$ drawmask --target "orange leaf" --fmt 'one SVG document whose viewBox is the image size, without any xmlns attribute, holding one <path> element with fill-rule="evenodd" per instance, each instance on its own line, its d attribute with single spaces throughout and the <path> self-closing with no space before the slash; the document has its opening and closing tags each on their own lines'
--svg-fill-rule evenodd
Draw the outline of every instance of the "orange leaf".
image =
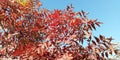
<svg viewBox="0 0 120 60">
<path fill-rule="evenodd" d="M 31 31 L 36 31 L 41 30 L 37 27 L 35 27 L 31 29 L 33 30 Z"/>
</svg>

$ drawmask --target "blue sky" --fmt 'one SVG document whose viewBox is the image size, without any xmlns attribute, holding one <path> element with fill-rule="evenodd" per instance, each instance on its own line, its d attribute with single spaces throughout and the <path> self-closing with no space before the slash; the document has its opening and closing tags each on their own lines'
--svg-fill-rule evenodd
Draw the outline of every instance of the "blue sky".
<svg viewBox="0 0 120 60">
<path fill-rule="evenodd" d="M 66 8 L 67 5 L 73 4 L 74 8 L 75 8 L 74 11 L 78 11 L 85 10 L 83 11 L 91 13 L 87 16 L 89 16 L 89 18 L 94 19 L 98 19 L 98 21 L 100 21 L 104 23 L 104 24 L 101 25 L 101 27 L 98 27 L 96 32 L 95 30 L 93 34 L 93 35 L 97 35 L 98 36 L 99 34 L 106 35 L 104 36 L 108 37 L 112 36 L 115 40 L 112 42 L 120 42 L 120 26 L 119 28 L 120 24 L 120 0 L 40 0 L 43 4 L 44 5 L 40 8 L 46 8 L 50 10 L 58 9 L 62 9 Z"/>
</svg>

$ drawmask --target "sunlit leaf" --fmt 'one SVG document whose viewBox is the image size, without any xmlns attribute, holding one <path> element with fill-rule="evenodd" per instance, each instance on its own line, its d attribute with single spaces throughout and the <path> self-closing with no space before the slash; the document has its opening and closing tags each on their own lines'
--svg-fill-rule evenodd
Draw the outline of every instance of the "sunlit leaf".
<svg viewBox="0 0 120 60">
<path fill-rule="evenodd" d="M 25 6 L 29 1 L 30 0 L 16 0 L 17 2 Z"/>
</svg>

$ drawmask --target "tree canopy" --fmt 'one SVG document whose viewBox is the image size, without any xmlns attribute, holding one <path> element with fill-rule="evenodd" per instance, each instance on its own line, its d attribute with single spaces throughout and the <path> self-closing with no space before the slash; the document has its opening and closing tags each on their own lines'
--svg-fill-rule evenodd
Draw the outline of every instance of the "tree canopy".
<svg viewBox="0 0 120 60">
<path fill-rule="evenodd" d="M 34 60 L 91 60 L 91 59 L 95 60 L 99 60 L 108 59 L 109 54 L 112 54 L 114 51 L 116 54 L 116 50 L 114 50 L 111 44 L 112 37 L 108 38 L 102 35 L 97 36 L 93 36 L 92 33 L 93 30 L 96 30 L 97 25 L 99 28 L 101 23 L 102 25 L 102 22 L 100 22 L 95 19 L 89 19 L 87 16 L 88 13 L 84 12 L 83 10 L 79 12 L 75 12 L 73 11 L 74 7 L 71 5 L 66 7 L 66 9 L 62 10 L 54 9 L 56 10 L 51 11 L 47 9 L 40 9 L 40 6 L 43 4 L 38 0 L 3 0 L 1 1 L 0 2 L 0 27 L 1 31 L 0 32 L 0 46 L 1 44 L 0 51 L 0 58 L 6 57 L 10 57 L 13 59 L 19 58 L 21 60 L 25 59 Z M 87 46 L 84 47 L 83 45 L 84 41 L 87 41 Z"/>
</svg>

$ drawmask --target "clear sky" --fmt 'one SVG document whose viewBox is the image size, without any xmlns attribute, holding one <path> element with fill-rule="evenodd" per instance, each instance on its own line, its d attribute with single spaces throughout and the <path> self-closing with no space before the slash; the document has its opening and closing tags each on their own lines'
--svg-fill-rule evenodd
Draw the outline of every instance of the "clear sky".
<svg viewBox="0 0 120 60">
<path fill-rule="evenodd" d="M 73 10 L 78 11 L 85 10 L 83 11 L 91 13 L 87 16 L 89 16 L 89 18 L 94 19 L 98 19 L 98 21 L 100 21 L 104 23 L 104 24 L 101 25 L 101 27 L 98 27 L 96 32 L 95 30 L 93 34 L 98 36 L 99 34 L 106 35 L 104 36 L 108 37 L 112 36 L 115 40 L 112 42 L 120 42 L 120 0 L 40 0 L 43 4 L 44 5 L 40 8 L 46 8 L 50 10 L 57 9 L 62 9 L 66 8 L 67 5 L 73 4 L 73 5 L 75 9 Z"/>
</svg>

